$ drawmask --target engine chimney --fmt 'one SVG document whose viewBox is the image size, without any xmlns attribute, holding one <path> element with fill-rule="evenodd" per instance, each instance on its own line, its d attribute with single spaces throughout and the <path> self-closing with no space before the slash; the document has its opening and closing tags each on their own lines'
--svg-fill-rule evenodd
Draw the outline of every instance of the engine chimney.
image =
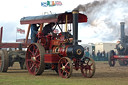
<svg viewBox="0 0 128 85">
<path fill-rule="evenodd" d="M 124 30 L 125 26 L 125 22 L 120 22 L 120 27 L 121 35 L 120 33 L 121 38 L 121 42 L 124 42 L 125 32 Z"/>
<path fill-rule="evenodd" d="M 78 15 L 79 11 L 78 10 L 74 10 L 72 11 L 73 17 L 73 45 L 78 45 Z"/>
</svg>

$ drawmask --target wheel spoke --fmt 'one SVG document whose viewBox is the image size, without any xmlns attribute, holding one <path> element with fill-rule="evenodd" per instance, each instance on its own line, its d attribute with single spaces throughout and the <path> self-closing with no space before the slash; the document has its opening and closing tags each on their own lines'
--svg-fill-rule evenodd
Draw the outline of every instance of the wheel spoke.
<svg viewBox="0 0 128 85">
<path fill-rule="evenodd" d="M 27 62 L 33 62 L 31 59 L 27 59 Z"/>
<path fill-rule="evenodd" d="M 65 65 L 65 68 L 69 63 L 68 61 Z"/>
<path fill-rule="evenodd" d="M 66 66 L 67 69 L 70 69 L 70 66 Z"/>
<path fill-rule="evenodd" d="M 40 54 L 39 54 L 35 56 L 36 58 L 40 57 Z"/>
<path fill-rule="evenodd" d="M 36 56 L 39 51 L 39 49 L 36 49 L 35 54 Z"/>
<path fill-rule="evenodd" d="M 67 62 L 66 59 L 61 60 L 64 62 L 62 63 L 66 63 Z"/>
<path fill-rule="evenodd" d="M 87 75 L 87 69 L 83 69 L 85 70 L 83 72 L 86 77 Z"/>
<path fill-rule="evenodd" d="M 67 70 L 64 71 L 68 74 L 71 73 Z"/>
<path fill-rule="evenodd" d="M 32 69 L 35 65 L 34 63 L 30 68 L 31 71 Z"/>
<path fill-rule="evenodd" d="M 33 52 L 36 53 L 34 51 L 37 50 L 36 47 L 37 46 L 33 46 Z"/>
<path fill-rule="evenodd" d="M 36 68 L 38 69 L 39 68 L 39 64 L 36 64 Z"/>
<path fill-rule="evenodd" d="M 93 64 L 92 62 L 90 66 L 94 65 Z"/>
<path fill-rule="evenodd" d="M 87 66 L 89 62 L 89 59 L 87 59 L 87 64 L 86 62 Z"/>
<path fill-rule="evenodd" d="M 62 70 L 62 67 L 59 68 Z"/>
<path fill-rule="evenodd" d="M 64 66 L 62 60 L 60 63 L 62 66 L 60 67 L 63 67 Z"/>
<path fill-rule="evenodd" d="M 69 72 L 66 72 L 65 75 L 66 79 L 69 75 Z"/>
<path fill-rule="evenodd" d="M 31 55 L 33 55 L 33 53 L 29 48 L 28 50 Z"/>
<path fill-rule="evenodd" d="M 86 69 L 88 68 L 88 65 L 84 65 L 83 68 Z"/>
</svg>

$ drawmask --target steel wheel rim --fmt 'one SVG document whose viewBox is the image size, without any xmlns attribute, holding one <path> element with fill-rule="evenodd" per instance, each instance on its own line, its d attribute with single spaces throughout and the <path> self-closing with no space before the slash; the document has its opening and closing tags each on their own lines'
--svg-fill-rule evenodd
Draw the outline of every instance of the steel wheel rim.
<svg viewBox="0 0 128 85">
<path fill-rule="evenodd" d="M 113 66 L 115 63 L 115 61 L 112 54 L 110 57 L 110 62 Z"/>
<path fill-rule="evenodd" d="M 113 67 L 115 63 L 115 62 L 116 61 L 112 60 L 110 62 Z"/>
<path fill-rule="evenodd" d="M 84 77 L 91 78 L 93 75 L 94 77 L 95 71 L 95 63 L 93 59 L 86 57 L 84 62 L 81 63 L 81 72 Z"/>
<path fill-rule="evenodd" d="M 110 66 L 114 66 L 115 65 L 114 52 L 115 51 L 111 50 L 108 57 L 108 61 Z"/>
<path fill-rule="evenodd" d="M 0 56 L 0 70 L 2 73 L 4 65 L 4 60 L 3 62 L 4 58 L 5 57 L 1 57 L 4 56 L 4 51 L 2 50 L 0 50 L 1 51 Z"/>
<path fill-rule="evenodd" d="M 71 76 L 72 72 L 72 64 L 70 59 L 66 57 L 64 57 L 60 59 L 58 65 L 58 69 L 59 75 L 63 78 L 69 78 Z"/>
<path fill-rule="evenodd" d="M 28 47 L 26 55 L 26 65 L 29 72 L 30 73 L 34 75 L 38 75 L 42 74 L 42 73 L 44 70 L 44 50 L 43 46 L 42 46 L 38 43 L 34 43 L 36 44 L 32 44 Z"/>
<path fill-rule="evenodd" d="M 7 72 L 9 63 L 9 59 L 7 50 L 1 50 L 0 59 L 0 72 Z"/>
</svg>

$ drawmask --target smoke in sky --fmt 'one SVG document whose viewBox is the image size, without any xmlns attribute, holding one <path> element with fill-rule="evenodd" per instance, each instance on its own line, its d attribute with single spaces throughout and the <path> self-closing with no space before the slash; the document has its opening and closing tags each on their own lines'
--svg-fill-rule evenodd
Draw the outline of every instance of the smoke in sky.
<svg viewBox="0 0 128 85">
<path fill-rule="evenodd" d="M 127 28 L 128 24 L 128 0 L 98 0 L 100 1 L 96 1 L 82 5 L 77 6 L 75 9 L 80 11 L 81 12 L 82 12 L 87 15 L 88 19 L 88 21 L 86 25 L 83 26 L 85 27 L 82 31 L 84 30 L 85 31 L 84 35 L 86 32 L 86 30 L 90 30 L 91 28 L 90 34 L 88 31 L 86 35 L 86 36 L 90 36 L 92 39 L 93 37 L 92 41 L 90 39 L 90 42 L 92 42 L 97 41 L 97 39 L 101 40 L 101 42 L 106 41 L 114 41 L 119 39 L 120 35 L 120 22 L 122 22 L 122 21 L 126 23 L 125 26 L 125 28 Z M 127 32 L 128 32 L 128 29 L 126 29 L 126 31 Z M 128 34 L 128 33 L 127 33 L 126 34 Z"/>
</svg>

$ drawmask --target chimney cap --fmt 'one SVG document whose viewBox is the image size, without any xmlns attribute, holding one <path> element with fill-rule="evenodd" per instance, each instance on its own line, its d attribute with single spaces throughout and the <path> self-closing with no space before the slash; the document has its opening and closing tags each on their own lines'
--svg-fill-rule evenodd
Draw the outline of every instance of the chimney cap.
<svg viewBox="0 0 128 85">
<path fill-rule="evenodd" d="M 75 9 L 71 12 L 75 12 L 79 13 L 79 10 Z"/>
<path fill-rule="evenodd" d="M 125 22 L 120 22 L 120 24 L 125 24 Z"/>
</svg>

